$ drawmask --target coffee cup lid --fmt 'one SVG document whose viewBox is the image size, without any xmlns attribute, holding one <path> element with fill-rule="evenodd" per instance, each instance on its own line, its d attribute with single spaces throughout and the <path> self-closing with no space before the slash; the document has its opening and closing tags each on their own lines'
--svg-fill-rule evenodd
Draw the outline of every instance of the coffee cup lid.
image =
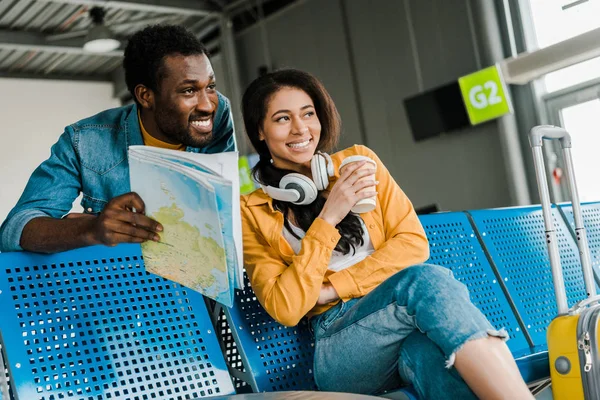
<svg viewBox="0 0 600 400">
<path fill-rule="evenodd" d="M 369 157 L 368 156 L 360 155 L 354 155 L 344 158 L 342 161 L 340 168 L 346 165 L 347 164 L 354 162 L 363 161 L 367 161 L 375 165 L 376 166 L 377 165 L 375 161 Z"/>
</svg>

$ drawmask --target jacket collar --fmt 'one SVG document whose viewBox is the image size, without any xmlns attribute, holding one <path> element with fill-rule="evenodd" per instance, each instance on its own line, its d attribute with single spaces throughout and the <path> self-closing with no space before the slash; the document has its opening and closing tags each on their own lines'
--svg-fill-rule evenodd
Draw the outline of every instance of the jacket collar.
<svg viewBox="0 0 600 400">
<path fill-rule="evenodd" d="M 126 132 L 127 142 L 127 147 L 134 145 L 144 145 L 143 139 L 138 119 L 138 115 L 137 104 L 132 104 L 134 105 L 129 106 L 130 108 L 126 114 L 123 123 L 123 128 Z"/>
<path fill-rule="evenodd" d="M 275 212 L 273 205 L 272 199 L 260 188 L 253 192 L 248 195 L 247 205 L 248 207 L 257 206 L 268 204 L 270 211 Z"/>
</svg>

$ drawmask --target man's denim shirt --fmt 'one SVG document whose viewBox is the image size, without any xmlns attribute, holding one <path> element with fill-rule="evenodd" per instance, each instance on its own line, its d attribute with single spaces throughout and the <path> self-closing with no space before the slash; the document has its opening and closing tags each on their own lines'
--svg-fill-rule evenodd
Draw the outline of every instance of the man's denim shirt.
<svg viewBox="0 0 600 400">
<path fill-rule="evenodd" d="M 130 191 L 128 155 L 128 147 L 132 145 L 143 145 L 136 104 L 110 109 L 66 127 L 65 131 L 51 150 L 50 158 L 42 163 L 33 173 L 20 199 L 0 228 L 0 252 L 21 250 L 20 239 L 24 226 L 32 219 L 38 217 L 62 218 L 71 210 L 72 204 L 81 191 L 83 195 L 81 203 L 85 213 L 99 214 L 110 199 Z M 203 148 L 195 148 L 187 147 L 187 151 L 201 153 L 216 153 L 236 150 L 234 128 L 228 99 L 219 93 L 218 108 L 214 119 L 213 140 L 209 145 Z"/>
</svg>

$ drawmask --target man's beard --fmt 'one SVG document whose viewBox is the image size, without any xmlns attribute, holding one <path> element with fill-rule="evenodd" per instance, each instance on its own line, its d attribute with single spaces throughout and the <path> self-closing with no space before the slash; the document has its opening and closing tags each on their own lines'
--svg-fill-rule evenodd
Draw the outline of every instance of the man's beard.
<svg viewBox="0 0 600 400">
<path fill-rule="evenodd" d="M 164 109 L 163 110 L 155 112 L 156 123 L 159 129 L 167 136 L 174 141 L 176 141 L 186 146 L 197 148 L 202 148 L 208 145 L 213 140 L 213 132 L 202 134 L 198 133 L 194 134 L 190 131 L 194 129 L 190 125 L 190 121 L 193 120 L 208 116 L 208 115 L 212 116 L 215 114 L 204 114 L 206 113 L 193 114 L 188 121 L 188 125 L 183 125 L 179 124 L 179 121 L 171 117 L 172 113 Z"/>
</svg>

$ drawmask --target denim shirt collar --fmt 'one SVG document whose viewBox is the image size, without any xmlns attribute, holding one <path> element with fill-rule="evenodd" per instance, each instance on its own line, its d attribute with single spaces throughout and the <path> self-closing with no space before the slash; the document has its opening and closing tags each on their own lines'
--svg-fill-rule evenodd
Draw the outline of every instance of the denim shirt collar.
<svg viewBox="0 0 600 400">
<path fill-rule="evenodd" d="M 144 145 L 143 139 L 138 119 L 138 109 L 136 104 L 133 104 L 128 114 L 125 115 L 123 123 L 123 129 L 125 130 L 127 139 L 126 148 L 133 145 Z"/>
</svg>

